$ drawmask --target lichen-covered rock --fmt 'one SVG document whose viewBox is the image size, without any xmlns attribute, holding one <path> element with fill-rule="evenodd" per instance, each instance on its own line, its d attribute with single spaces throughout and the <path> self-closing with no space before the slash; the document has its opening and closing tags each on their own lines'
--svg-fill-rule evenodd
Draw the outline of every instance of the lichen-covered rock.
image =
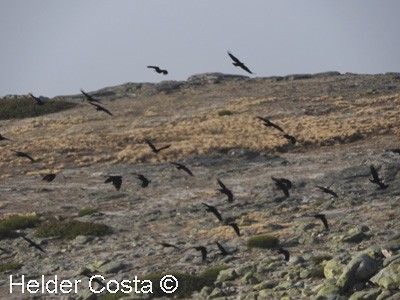
<svg viewBox="0 0 400 300">
<path fill-rule="evenodd" d="M 378 263 L 367 254 L 361 253 L 350 261 L 344 269 L 342 274 L 337 281 L 337 285 L 344 291 L 346 291 L 352 287 L 355 283 L 369 280 L 378 270 Z"/>
<path fill-rule="evenodd" d="M 325 278 L 330 279 L 336 278 L 342 274 L 343 269 L 345 266 L 346 265 L 342 263 L 343 258 L 341 257 L 335 257 L 327 262 L 324 267 L 324 274 Z"/>
<path fill-rule="evenodd" d="M 398 258 L 386 267 L 380 270 L 375 276 L 370 279 L 373 283 L 375 283 L 381 287 L 392 290 L 395 289 L 400 290 L 400 261 Z"/>
<path fill-rule="evenodd" d="M 312 300 L 344 300 L 340 294 L 340 290 L 338 286 L 331 284 L 327 283 L 322 289 L 321 288 L 315 298 Z"/>
<path fill-rule="evenodd" d="M 217 279 L 218 282 L 222 282 L 232 280 L 236 280 L 234 279 L 238 278 L 238 275 L 234 268 L 229 268 L 231 269 L 228 269 L 220 271 L 218 276 Z"/>
<path fill-rule="evenodd" d="M 381 290 L 377 288 L 374 289 L 365 291 L 358 291 L 352 294 L 348 300 L 376 300 L 378 296 L 381 292 Z"/>
</svg>

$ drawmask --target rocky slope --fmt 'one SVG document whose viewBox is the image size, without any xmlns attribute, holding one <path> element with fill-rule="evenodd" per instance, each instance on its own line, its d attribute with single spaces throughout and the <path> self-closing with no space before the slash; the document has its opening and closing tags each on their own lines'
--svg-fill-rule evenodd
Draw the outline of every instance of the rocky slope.
<svg viewBox="0 0 400 300">
<path fill-rule="evenodd" d="M 8 251 L 0 256 L 2 262 L 18 262 L 22 268 L 2 273 L 0 284 L 2 298 L 27 299 L 34 296 L 20 293 L 9 294 L 9 274 L 20 280 L 22 275 L 38 280 L 42 275 L 72 280 L 81 279 L 83 283 L 77 294 L 64 295 L 36 294 L 39 299 L 95 299 L 97 295 L 87 290 L 87 279 L 79 272 L 85 267 L 118 281 L 148 274 L 177 271 L 187 274 L 198 274 L 212 266 L 227 266 L 215 282 L 186 297 L 190 299 L 398 299 L 400 295 L 400 266 L 399 205 L 400 155 L 388 150 L 399 148 L 400 74 L 363 75 L 328 73 L 267 78 L 250 78 L 216 73 L 196 75 L 183 82 L 162 82 L 158 84 L 125 84 L 91 93 L 113 116 L 97 111 L 79 96 L 64 96 L 53 99 L 79 103 L 73 109 L 40 117 L 1 121 L 1 133 L 12 141 L 0 141 L 0 205 L 3 218 L 15 214 L 36 214 L 44 222 L 51 219 L 73 219 L 110 225 L 114 233 L 103 237 L 79 236 L 71 240 L 35 237 L 35 228 L 22 231 L 45 248 L 46 254 L 28 247 L 21 238 L 0 240 L 0 246 Z M 249 248 L 246 241 L 260 233 L 279 238 L 279 245 L 272 249 Z M 240 237 L 204 209 L 202 202 L 214 205 L 228 222 L 237 222 L 241 232 Z M 264 126 L 255 116 L 267 117 L 298 140 L 293 146 L 277 129 Z M 290 179 L 293 185 L 287 198 L 275 185 L 270 176 Z M 217 178 L 221 180 L 234 192 L 234 203 L 226 203 L 226 196 L 218 192 Z M 374 165 L 388 187 L 380 190 L 371 181 L 370 165 Z M 124 181 L 119 191 L 104 182 L 106 175 L 122 175 Z M 159 146 L 171 144 L 169 148 L 154 155 L 145 142 L 146 138 Z M 181 161 L 193 171 L 194 177 L 175 169 L 170 161 Z M 134 173 L 145 174 L 151 181 L 149 187 L 142 189 Z M 38 161 L 33 163 L 16 156 L 12 149 L 27 152 Z M 313 217 L 315 213 L 325 214 L 331 230 L 325 230 L 321 222 Z M 335 198 L 316 189 L 316 185 L 329 187 L 340 196 Z M 226 256 L 218 255 L 217 240 L 234 254 Z M 41 176 L 51 171 L 58 174 L 52 183 L 41 181 Z M 98 212 L 81 217 L 76 214 L 84 207 L 96 208 Z M 193 246 L 207 246 L 208 254 L 205 262 Z M 275 248 L 288 249 L 291 258 L 287 263 Z M 179 250 L 161 247 L 160 241 L 178 245 Z"/>
</svg>

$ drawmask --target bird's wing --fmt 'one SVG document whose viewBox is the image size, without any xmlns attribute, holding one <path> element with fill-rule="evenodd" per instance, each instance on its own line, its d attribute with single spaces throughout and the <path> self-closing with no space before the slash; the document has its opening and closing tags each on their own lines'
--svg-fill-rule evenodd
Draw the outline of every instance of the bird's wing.
<svg viewBox="0 0 400 300">
<path fill-rule="evenodd" d="M 158 151 L 160 151 L 168 148 L 172 145 L 167 145 L 165 146 L 164 146 L 158 149 Z"/>
<path fill-rule="evenodd" d="M 227 189 L 223 182 L 222 181 L 218 179 L 217 181 L 221 188 L 225 190 Z"/>
<path fill-rule="evenodd" d="M 231 58 L 231 59 L 237 63 L 241 64 L 241 61 L 237 58 L 230 52 L 229 51 L 227 52 L 228 54 Z"/>
<path fill-rule="evenodd" d="M 326 229 L 329 230 L 329 228 L 327 220 L 325 216 L 323 216 L 322 215 L 321 220 L 323 223 Z"/>
<path fill-rule="evenodd" d="M 193 176 L 193 172 L 192 174 L 191 170 L 189 170 L 186 166 L 182 165 L 181 164 L 182 169 L 187 172 L 190 176 Z"/>
<path fill-rule="evenodd" d="M 381 181 L 377 172 L 377 171 L 373 165 L 370 166 L 371 173 L 375 182 L 376 180 L 377 182 Z"/>
<path fill-rule="evenodd" d="M 284 130 L 279 126 L 271 122 L 270 121 L 271 126 L 282 132 L 284 132 Z"/>
<path fill-rule="evenodd" d="M 235 223 L 230 223 L 229 225 L 232 227 L 237 235 L 238 236 L 240 236 L 240 231 L 238 225 Z"/>
<path fill-rule="evenodd" d="M 217 245 L 221 253 L 224 255 L 228 254 L 228 253 L 224 247 L 218 242 L 216 242 Z"/>
<path fill-rule="evenodd" d="M 107 109 L 103 107 L 99 106 L 98 106 L 101 110 L 105 112 L 111 116 L 113 116 L 113 114 Z"/>
<path fill-rule="evenodd" d="M 262 121 L 266 123 L 269 123 L 270 121 L 268 119 L 258 116 L 255 117 Z"/>
<path fill-rule="evenodd" d="M 156 147 L 153 145 L 155 144 L 153 144 L 148 140 L 146 140 L 146 142 L 150 148 L 154 151 L 157 151 Z"/>
<path fill-rule="evenodd" d="M 250 74 L 253 74 L 247 66 L 243 64 L 241 64 L 240 67 L 244 70 Z"/>
</svg>

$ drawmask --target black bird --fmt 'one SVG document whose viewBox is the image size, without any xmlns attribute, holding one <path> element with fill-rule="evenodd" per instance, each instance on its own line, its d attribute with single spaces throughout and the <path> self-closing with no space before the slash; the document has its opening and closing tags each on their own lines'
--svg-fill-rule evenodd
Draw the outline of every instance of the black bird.
<svg viewBox="0 0 400 300">
<path fill-rule="evenodd" d="M 177 166 L 175 167 L 179 170 L 182 170 L 189 174 L 191 176 L 193 176 L 193 173 L 184 165 L 179 163 L 173 162 L 170 163 L 175 166 Z"/>
<path fill-rule="evenodd" d="M 330 194 L 336 198 L 338 198 L 338 195 L 328 187 L 329 188 L 325 187 L 316 185 L 317 188 L 321 190 L 321 191 L 325 193 Z"/>
<path fill-rule="evenodd" d="M 50 182 L 54 180 L 56 176 L 57 175 L 53 173 L 49 173 L 49 174 L 44 175 L 42 179 L 44 181 Z"/>
<path fill-rule="evenodd" d="M 206 206 L 206 211 L 209 212 L 213 213 L 217 218 L 221 223 L 223 220 L 223 219 L 220 213 L 217 209 L 216 207 L 209 205 L 205 203 L 201 203 Z"/>
<path fill-rule="evenodd" d="M 217 245 L 220 251 L 220 255 L 225 256 L 229 255 L 230 253 L 218 242 L 216 242 Z"/>
<path fill-rule="evenodd" d="M 87 101 L 88 100 L 90 102 L 95 102 L 100 103 L 101 101 L 92 97 L 92 96 L 88 94 L 81 89 L 82 90 L 80 90 L 82 94 L 83 94 Z"/>
<path fill-rule="evenodd" d="M 325 216 L 325 214 L 314 214 L 313 217 L 321 220 L 326 230 L 329 231 L 328 221 L 327 220 Z"/>
<path fill-rule="evenodd" d="M 237 224 L 235 223 L 229 223 L 225 225 L 231 226 L 234 230 L 236 234 L 236 235 L 240 237 L 241 236 L 239 228 Z"/>
<path fill-rule="evenodd" d="M 24 157 L 29 159 L 32 163 L 36 161 L 28 154 L 20 151 L 17 151 L 13 150 L 16 154 L 17 157 Z"/>
<path fill-rule="evenodd" d="M 283 132 L 285 131 L 279 126 L 273 123 L 269 120 L 265 118 L 258 116 L 256 117 L 265 123 L 262 124 L 267 127 L 271 127 L 275 128 L 280 131 Z"/>
<path fill-rule="evenodd" d="M 381 178 L 380 179 L 377 171 L 373 165 L 371 165 L 370 168 L 373 179 L 368 179 L 373 183 L 379 185 L 379 188 L 377 189 L 385 189 L 389 186 L 385 184 L 384 184 Z"/>
<path fill-rule="evenodd" d="M 285 261 L 289 261 L 290 257 L 290 255 L 288 251 L 282 248 L 281 248 L 277 249 L 277 250 L 279 254 L 283 254 L 284 256 Z"/>
<path fill-rule="evenodd" d="M 271 178 L 275 183 L 276 187 L 282 190 L 283 191 L 285 196 L 288 197 L 290 196 L 289 191 L 289 190 L 292 186 L 292 182 L 290 180 L 283 178 L 279 178 L 271 177 Z"/>
<path fill-rule="evenodd" d="M 162 246 L 168 248 L 174 248 L 178 250 L 180 249 L 180 248 L 176 246 L 166 242 L 160 242 L 162 243 L 158 243 Z"/>
<path fill-rule="evenodd" d="M 150 148 L 151 148 L 152 152 L 157 153 L 161 151 L 162 150 L 169 148 L 172 145 L 167 145 L 160 148 L 156 148 L 155 145 L 148 140 L 144 141 L 147 143 Z"/>
<path fill-rule="evenodd" d="M 107 109 L 95 103 L 89 101 L 88 103 L 94 106 L 95 106 L 97 111 L 103 111 L 111 116 L 113 116 L 113 114 Z"/>
<path fill-rule="evenodd" d="M 387 150 L 392 152 L 400 155 L 400 148 L 396 148 L 394 149 L 389 149 Z"/>
<path fill-rule="evenodd" d="M 114 189 L 119 190 L 121 188 L 122 182 L 122 176 L 108 176 L 108 177 L 104 182 L 104 183 L 108 183 L 112 182 L 112 185 L 116 188 Z"/>
<path fill-rule="evenodd" d="M 284 134 L 283 137 L 287 139 L 291 144 L 295 145 L 297 141 L 296 138 L 288 134 Z"/>
<path fill-rule="evenodd" d="M 202 260 L 205 261 L 206 261 L 207 255 L 207 250 L 205 246 L 196 246 L 198 247 L 194 247 L 194 249 L 201 252 L 202 256 Z"/>
<path fill-rule="evenodd" d="M 34 247 L 42 252 L 44 252 L 45 254 L 45 252 L 41 246 L 35 243 L 31 240 L 23 235 L 21 235 L 22 238 L 29 243 L 29 247 Z"/>
<path fill-rule="evenodd" d="M 141 174 L 135 174 L 137 178 L 138 179 L 142 182 L 141 185 L 142 188 L 146 188 L 149 184 L 150 182 L 151 184 L 151 181 L 143 175 Z"/>
<path fill-rule="evenodd" d="M 38 105 L 42 105 L 45 103 L 38 97 L 33 96 L 30 92 L 29 95 L 32 99 L 34 99 Z"/>
<path fill-rule="evenodd" d="M 243 63 L 230 52 L 228 50 L 228 54 L 234 62 L 233 63 L 234 66 L 242 68 L 244 70 L 250 74 L 253 74 L 245 64 Z"/>
<path fill-rule="evenodd" d="M 156 72 L 160 74 L 162 73 L 163 75 L 167 75 L 168 73 L 168 71 L 163 69 L 161 69 L 157 66 L 147 66 L 147 68 L 151 68 L 155 70 Z"/>
<path fill-rule="evenodd" d="M 218 179 L 217 181 L 221 188 L 217 190 L 219 191 L 219 192 L 227 195 L 228 199 L 227 201 L 230 203 L 233 202 L 233 194 L 231 190 L 226 187 L 222 181 Z"/>
<path fill-rule="evenodd" d="M 0 141 L 6 140 L 10 141 L 11 140 L 7 138 L 0 134 Z"/>
</svg>

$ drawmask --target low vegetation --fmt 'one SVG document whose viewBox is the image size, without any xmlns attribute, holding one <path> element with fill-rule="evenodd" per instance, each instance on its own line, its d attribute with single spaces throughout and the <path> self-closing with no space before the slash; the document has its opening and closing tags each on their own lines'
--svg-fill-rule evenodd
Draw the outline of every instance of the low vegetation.
<svg viewBox="0 0 400 300">
<path fill-rule="evenodd" d="M 97 212 L 98 210 L 94 208 L 87 207 L 82 209 L 78 212 L 78 216 L 81 217 L 88 215 L 91 215 Z"/>
<path fill-rule="evenodd" d="M 57 236 L 64 239 L 72 239 L 79 235 L 90 236 L 103 236 L 112 233 L 112 229 L 107 225 L 87 222 L 82 222 L 74 220 L 69 220 L 65 221 L 52 221 L 43 223 L 38 226 L 35 233 L 36 237 L 44 238 L 48 237 Z"/>
<path fill-rule="evenodd" d="M 15 118 L 20 119 L 30 117 L 34 117 L 62 111 L 73 107 L 77 104 L 63 101 L 47 101 L 42 105 L 36 104 L 35 100 L 31 99 L 28 96 L 23 98 L 17 99 L 0 99 L 0 120 L 11 119 Z"/>
<path fill-rule="evenodd" d="M 251 248 L 255 248 L 272 249 L 277 247 L 279 243 L 279 239 L 276 237 L 268 235 L 259 235 L 248 239 L 247 244 L 248 247 Z"/>
<path fill-rule="evenodd" d="M 21 268 L 22 266 L 22 264 L 14 262 L 8 262 L 4 263 L 0 263 L 0 272 L 3 272 L 11 270 L 17 270 Z"/>
<path fill-rule="evenodd" d="M 0 222 L 0 239 L 11 238 L 19 237 L 18 236 L 18 234 L 14 231 L 17 230 L 29 228 L 35 227 L 36 225 L 40 223 L 40 221 L 37 215 L 13 215 L 1 221 Z"/>
</svg>

